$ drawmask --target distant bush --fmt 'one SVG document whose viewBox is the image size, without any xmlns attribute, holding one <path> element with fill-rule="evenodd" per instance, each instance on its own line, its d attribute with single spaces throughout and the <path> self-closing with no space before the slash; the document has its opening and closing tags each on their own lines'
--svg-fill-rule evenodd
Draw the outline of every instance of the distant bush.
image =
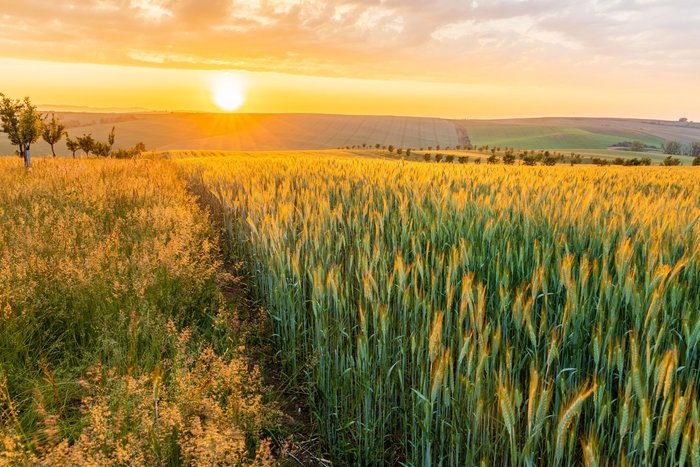
<svg viewBox="0 0 700 467">
<path fill-rule="evenodd" d="M 469 160 L 469 158 L 465 156 L 462 156 L 458 159 L 460 164 L 466 164 Z"/>
<path fill-rule="evenodd" d="M 694 166 L 700 166 L 700 155 L 698 156 L 697 156 L 693 159 L 692 164 Z"/>
<path fill-rule="evenodd" d="M 144 143 L 141 142 L 131 148 L 125 149 L 120 149 L 113 151 L 112 156 L 119 159 L 128 159 L 137 157 L 144 152 L 146 152 L 146 148 Z"/>
<path fill-rule="evenodd" d="M 503 163 L 507 165 L 511 165 L 515 163 L 516 157 L 512 150 L 507 150 L 502 158 Z"/>
<path fill-rule="evenodd" d="M 648 145 L 638 140 L 632 141 L 626 141 L 615 143 L 610 147 L 624 149 L 629 151 L 638 152 L 644 152 L 649 149 L 658 149 L 657 147 L 652 145 Z"/>
<path fill-rule="evenodd" d="M 530 155 L 526 155 L 522 157 L 523 164 L 527 166 L 535 166 L 537 162 L 537 160 L 536 156 Z"/>
<path fill-rule="evenodd" d="M 445 158 L 445 161 L 449 163 L 453 163 L 455 159 L 455 156 L 451 155 L 447 155 Z"/>
<path fill-rule="evenodd" d="M 431 160 L 431 154 L 427 153 L 423 155 L 423 160 L 427 162 Z"/>
<path fill-rule="evenodd" d="M 579 154 L 571 153 L 571 158 L 570 156 L 569 162 L 571 166 L 581 164 L 582 162 L 582 156 Z"/>
<path fill-rule="evenodd" d="M 497 156 L 495 154 L 495 149 L 487 159 L 487 163 L 492 164 L 496 164 L 498 160 Z"/>
<path fill-rule="evenodd" d="M 435 159 L 436 162 L 441 162 L 442 158 L 443 158 L 442 154 L 436 154 Z"/>
<path fill-rule="evenodd" d="M 677 166 L 681 165 L 681 160 L 677 158 L 671 157 L 673 156 L 668 156 L 667 158 L 662 161 L 661 165 L 664 166 Z"/>
<path fill-rule="evenodd" d="M 546 154 L 542 161 L 544 165 L 549 166 L 554 166 L 560 160 L 560 156 L 559 155 L 551 154 Z"/>
<path fill-rule="evenodd" d="M 594 165 L 601 166 L 606 166 L 610 164 L 610 161 L 600 158 L 592 158 L 592 162 Z"/>
</svg>

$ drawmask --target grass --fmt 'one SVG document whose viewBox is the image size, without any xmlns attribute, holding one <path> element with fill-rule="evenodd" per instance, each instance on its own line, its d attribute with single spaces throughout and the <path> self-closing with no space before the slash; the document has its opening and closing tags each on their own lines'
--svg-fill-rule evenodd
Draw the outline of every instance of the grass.
<svg viewBox="0 0 700 467">
<path fill-rule="evenodd" d="M 18 159 L 0 159 L 0 355 L 0 464 L 78 465 L 83 464 L 176 464 L 268 462 L 270 445 L 259 440 L 274 413 L 262 403 L 263 387 L 238 347 L 236 333 L 231 330 L 236 314 L 221 294 L 222 276 L 215 235 L 206 214 L 200 209 L 172 164 L 159 161 L 70 160 L 37 160 L 33 171 L 26 172 Z"/>
<path fill-rule="evenodd" d="M 679 465 L 700 453 L 698 347 L 700 329 L 700 172 L 690 168 L 513 167 L 415 163 L 321 155 L 313 159 L 289 154 L 177 159 L 185 178 L 224 224 L 233 257 L 247 265 L 247 276 L 270 316 L 274 337 L 286 373 L 308 389 L 311 410 L 328 449 L 340 464 L 467 465 L 501 463 L 524 465 L 636 464 Z"/>
</svg>

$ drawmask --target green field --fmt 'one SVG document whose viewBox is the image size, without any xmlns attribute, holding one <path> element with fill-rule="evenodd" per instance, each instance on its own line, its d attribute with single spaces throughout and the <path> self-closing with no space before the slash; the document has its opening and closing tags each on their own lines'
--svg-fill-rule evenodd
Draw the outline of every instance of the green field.
<svg viewBox="0 0 700 467">
<path fill-rule="evenodd" d="M 606 133 L 573 127 L 511 124 L 490 125 L 485 124 L 468 125 L 469 131 L 469 136 L 473 145 L 478 146 L 486 145 L 530 150 L 535 149 L 564 149 L 571 148 L 604 149 L 616 143 L 627 141 L 638 140 L 648 145 L 659 146 L 665 141 L 661 138 L 646 134 L 622 130 Z"/>
</svg>

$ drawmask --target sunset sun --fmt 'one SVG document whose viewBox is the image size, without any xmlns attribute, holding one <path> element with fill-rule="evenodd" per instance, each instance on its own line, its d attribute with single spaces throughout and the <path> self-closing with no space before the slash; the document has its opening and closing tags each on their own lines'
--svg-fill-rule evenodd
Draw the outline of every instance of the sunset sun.
<svg viewBox="0 0 700 467">
<path fill-rule="evenodd" d="M 215 104 L 222 110 L 228 112 L 232 112 L 238 110 L 245 102 L 245 94 L 241 82 L 233 76 L 228 75 L 224 75 L 219 77 L 212 82 L 212 98 Z"/>
</svg>

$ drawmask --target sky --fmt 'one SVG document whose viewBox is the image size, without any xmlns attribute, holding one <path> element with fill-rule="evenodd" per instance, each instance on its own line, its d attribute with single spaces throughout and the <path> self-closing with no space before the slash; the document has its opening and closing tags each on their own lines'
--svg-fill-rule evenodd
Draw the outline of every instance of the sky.
<svg viewBox="0 0 700 467">
<path fill-rule="evenodd" d="M 460 118 L 563 116 L 601 116 L 700 120 L 700 1 L 694 0 L 211 0 L 0 0 L 0 92 L 14 97 L 29 96 L 38 104 L 181 111 L 221 111 L 216 98 L 224 83 L 245 97 L 239 112 L 316 112 L 325 113 L 415 115 Z"/>
</svg>

